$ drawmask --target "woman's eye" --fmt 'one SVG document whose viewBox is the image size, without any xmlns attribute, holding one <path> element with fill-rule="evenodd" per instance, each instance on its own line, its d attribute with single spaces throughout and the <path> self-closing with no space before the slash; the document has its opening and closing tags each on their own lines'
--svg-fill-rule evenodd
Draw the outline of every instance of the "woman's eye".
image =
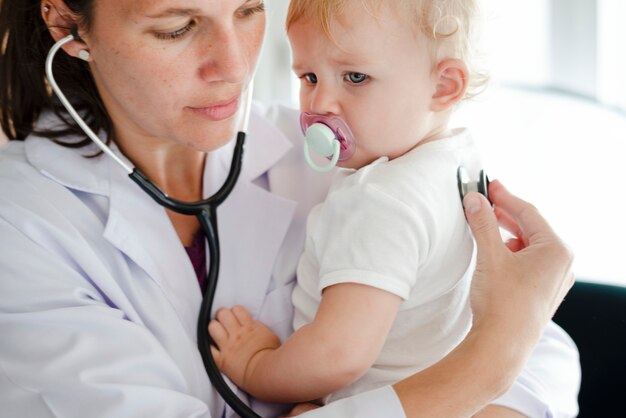
<svg viewBox="0 0 626 418">
<path fill-rule="evenodd" d="M 158 39 L 167 40 L 174 40 L 182 37 L 189 32 L 196 26 L 196 21 L 192 20 L 185 26 L 181 28 L 171 32 L 156 32 L 155 35 Z"/>
<path fill-rule="evenodd" d="M 368 75 L 361 73 L 354 72 L 350 72 L 345 75 L 345 80 L 351 82 L 349 83 L 358 84 L 362 83 L 368 79 Z"/>
<path fill-rule="evenodd" d="M 317 76 L 313 73 L 308 73 L 302 76 L 302 78 L 306 80 L 308 83 L 312 84 L 316 84 L 317 82 Z"/>
<path fill-rule="evenodd" d="M 260 0 L 256 6 L 247 8 L 242 10 L 241 12 L 244 17 L 246 17 L 254 15 L 259 13 L 263 13 L 265 10 L 265 6 L 264 1 Z"/>
</svg>

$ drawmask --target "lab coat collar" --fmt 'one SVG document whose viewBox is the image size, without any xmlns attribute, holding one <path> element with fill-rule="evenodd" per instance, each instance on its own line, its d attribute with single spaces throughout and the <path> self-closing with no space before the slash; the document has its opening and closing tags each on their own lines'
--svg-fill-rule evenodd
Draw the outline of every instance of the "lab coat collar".
<svg viewBox="0 0 626 418">
<path fill-rule="evenodd" d="M 60 146 L 49 139 L 31 135 L 25 142 L 26 155 L 30 163 L 48 177 L 69 188 L 92 194 L 105 195 L 109 194 L 108 172 L 110 159 L 104 155 L 95 156 L 101 151 L 94 143 L 76 150 Z M 37 122 L 38 129 L 49 129 L 58 124 L 58 119 L 52 112 L 45 112 Z M 115 144 L 111 142 L 110 147 L 114 153 L 130 166 L 134 166 L 127 158 L 121 154 Z M 72 143 L 80 140 L 76 137 L 63 138 L 63 142 Z M 104 143 L 107 139 L 103 132 L 97 135 Z M 117 168 L 124 174 L 123 169 L 116 164 Z"/>
<path fill-rule="evenodd" d="M 108 195 L 108 185 L 106 173 L 112 170 L 118 170 L 125 174 L 122 168 L 104 155 L 92 158 L 85 158 L 99 153 L 99 149 L 94 143 L 79 149 L 70 150 L 64 147 L 60 147 L 49 139 L 32 136 L 26 142 L 27 156 L 30 162 L 44 174 L 67 187 L 89 193 Z M 288 138 L 260 114 L 261 110 L 257 105 L 253 105 L 250 120 L 250 127 L 246 142 L 241 176 L 249 181 L 254 180 L 271 169 L 293 146 Z M 214 183 L 221 186 L 230 166 L 235 141 L 230 141 L 227 145 L 212 153 L 208 154 L 204 172 L 205 196 L 212 195 Z M 56 116 L 50 112 L 45 112 L 37 123 L 38 128 L 43 129 L 50 128 L 59 122 Z M 111 142 L 110 149 L 132 168 L 133 164 L 119 150 L 115 144 Z M 102 132 L 98 135 L 101 140 L 106 141 L 106 135 Z M 68 142 L 78 139 L 69 137 Z"/>
<path fill-rule="evenodd" d="M 190 338 L 196 339 L 196 323 L 201 297 L 193 268 L 164 210 L 130 180 L 124 170 L 111 159 L 104 156 L 89 159 L 84 157 L 85 152 L 58 146 L 48 139 L 32 137 L 25 142 L 28 160 L 44 174 L 66 187 L 88 193 L 109 197 L 109 213 L 103 233 L 106 239 L 124 253 L 156 281 L 175 309 Z M 218 210 L 218 226 L 221 242 L 222 259 L 215 308 L 240 304 L 246 306 L 255 316 L 259 313 L 269 286 L 274 262 L 283 242 L 296 206 L 294 202 L 276 195 L 256 185 L 254 181 L 274 167 L 292 146 L 290 141 L 255 111 L 251 116 L 250 125 L 241 176 L 231 195 Z M 205 191 L 212 193 L 226 176 L 230 164 L 232 145 L 208 155 L 204 173 Z M 94 148 L 89 147 L 85 150 L 88 156 L 93 154 Z"/>
<path fill-rule="evenodd" d="M 200 297 L 193 269 L 184 249 L 179 243 L 178 237 L 164 209 L 159 206 L 130 179 L 127 174 L 116 162 L 104 155 L 92 158 L 84 157 L 96 154 L 97 148 L 94 144 L 81 149 L 71 149 L 60 146 L 45 138 L 29 137 L 25 144 L 27 159 L 45 175 L 67 188 L 89 194 L 102 196 L 108 199 L 108 215 L 104 222 L 102 234 L 106 240 L 129 258 L 157 283 L 177 313 L 182 325 L 190 337 L 195 338 L 195 323 Z M 145 288 L 139 283 L 119 283 L 120 287 L 129 292 L 135 289 Z M 111 144 L 111 149 L 121 158 L 128 162 L 115 145 Z M 38 122 L 40 126 L 51 123 L 47 116 Z M 102 133 L 99 138 L 104 139 Z"/>
</svg>

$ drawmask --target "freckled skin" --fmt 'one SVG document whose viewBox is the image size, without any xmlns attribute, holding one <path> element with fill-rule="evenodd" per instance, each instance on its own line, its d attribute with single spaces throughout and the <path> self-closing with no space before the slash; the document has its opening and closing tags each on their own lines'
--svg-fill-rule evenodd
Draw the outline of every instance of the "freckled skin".
<svg viewBox="0 0 626 418">
<path fill-rule="evenodd" d="M 131 154 L 138 143 L 151 147 L 157 144 L 179 144 L 203 151 L 210 151 L 223 145 L 233 136 L 235 117 L 219 122 L 203 120 L 189 111 L 189 107 L 202 107 L 231 98 L 240 93 L 249 81 L 257 60 L 265 24 L 263 14 L 243 18 L 237 10 L 245 3 L 240 0 L 192 0 L 185 2 L 183 6 L 200 10 L 196 27 L 181 39 L 173 40 L 156 39 L 154 31 L 171 32 L 185 26 L 191 18 L 178 16 L 161 19 L 151 19 L 147 17 L 170 7 L 180 7 L 180 1 L 166 0 L 100 0 L 95 2 L 93 26 L 85 36 L 92 58 L 90 66 L 102 98 L 114 122 L 117 141 L 121 148 Z"/>
</svg>

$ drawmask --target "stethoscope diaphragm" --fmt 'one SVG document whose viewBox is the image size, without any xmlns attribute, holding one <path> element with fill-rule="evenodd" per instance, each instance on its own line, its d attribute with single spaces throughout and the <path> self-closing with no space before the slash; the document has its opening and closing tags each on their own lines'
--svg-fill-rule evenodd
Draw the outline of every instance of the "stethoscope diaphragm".
<svg viewBox="0 0 626 418">
<path fill-rule="evenodd" d="M 488 191 L 489 183 L 489 179 L 484 170 L 480 170 L 477 181 L 472 181 L 469 176 L 466 169 L 462 166 L 459 166 L 457 170 L 457 181 L 460 198 L 462 203 L 465 196 L 470 192 L 478 192 L 487 198 L 491 204 Z"/>
</svg>

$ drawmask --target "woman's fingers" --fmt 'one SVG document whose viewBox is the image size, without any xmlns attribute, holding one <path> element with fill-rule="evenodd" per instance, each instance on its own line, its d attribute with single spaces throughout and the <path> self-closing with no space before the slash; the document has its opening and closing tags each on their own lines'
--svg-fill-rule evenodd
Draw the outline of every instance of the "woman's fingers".
<svg viewBox="0 0 626 418">
<path fill-rule="evenodd" d="M 523 240 L 523 233 L 520 228 L 517 222 L 508 213 L 496 206 L 494 208 L 494 212 L 500 226 L 510 233 L 515 237 Z"/>
<path fill-rule="evenodd" d="M 512 252 L 516 252 L 520 251 L 526 247 L 525 243 L 520 239 L 518 238 L 513 238 L 511 239 L 510 239 L 505 243 L 508 249 Z"/>
<path fill-rule="evenodd" d="M 553 237 L 554 233 L 546 220 L 542 217 L 534 206 L 512 194 L 498 181 L 494 180 L 489 187 L 489 194 L 492 201 L 499 209 L 509 216 L 518 225 L 521 232 L 525 236 L 529 243 L 535 242 L 541 237 L 547 234 Z"/>
<path fill-rule="evenodd" d="M 478 251 L 487 256 L 493 255 L 502 249 L 502 240 L 500 235 L 498 222 L 486 198 L 480 194 L 475 192 L 471 192 L 466 195 L 463 202 L 467 220 L 477 243 Z"/>
</svg>

